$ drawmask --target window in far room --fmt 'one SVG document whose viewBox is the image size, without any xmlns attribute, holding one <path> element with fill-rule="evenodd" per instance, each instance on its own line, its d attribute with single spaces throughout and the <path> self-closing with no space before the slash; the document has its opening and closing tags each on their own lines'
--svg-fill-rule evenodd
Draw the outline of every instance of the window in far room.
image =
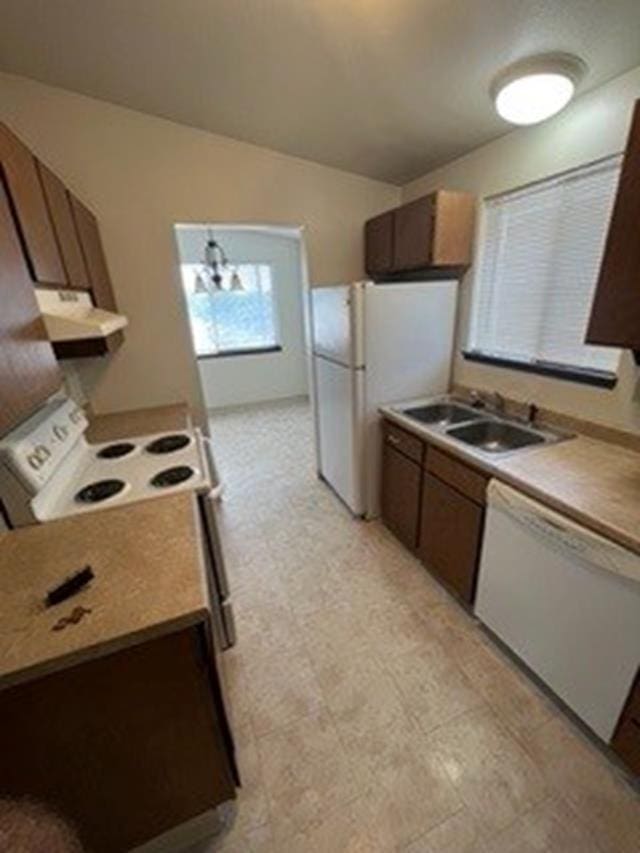
<svg viewBox="0 0 640 853">
<path fill-rule="evenodd" d="M 182 279 L 187 302 L 196 353 L 197 357 L 237 355 L 272 351 L 280 349 L 280 342 L 271 265 L 266 263 L 241 263 L 233 266 L 243 287 L 236 289 L 232 287 L 232 270 L 222 270 L 221 289 L 213 291 L 203 290 L 197 287 L 197 277 L 201 264 L 181 264 Z"/>
<path fill-rule="evenodd" d="M 619 175 L 620 159 L 613 157 L 486 200 L 484 207 L 483 238 L 480 259 L 474 283 L 471 324 L 466 358 L 602 385 L 614 385 L 620 350 L 584 344 L 584 339 Z"/>
</svg>

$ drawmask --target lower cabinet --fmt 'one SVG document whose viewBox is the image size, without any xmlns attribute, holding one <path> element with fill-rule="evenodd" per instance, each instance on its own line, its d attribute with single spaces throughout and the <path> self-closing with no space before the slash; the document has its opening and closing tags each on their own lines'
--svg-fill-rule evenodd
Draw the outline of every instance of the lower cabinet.
<svg viewBox="0 0 640 853">
<path fill-rule="evenodd" d="M 387 436 L 383 451 L 381 512 L 385 524 L 408 549 L 415 550 L 418 542 L 420 493 L 422 472 L 420 465 L 389 445 Z"/>
<path fill-rule="evenodd" d="M 483 508 L 431 474 L 425 473 L 423 483 L 420 537 L 418 552 L 426 566 L 465 601 L 473 603 L 483 525 Z"/>
<path fill-rule="evenodd" d="M 29 799 L 45 803 L 60 811 L 75 827 L 84 849 L 97 853 L 120 853 L 138 846 L 180 824 L 235 797 L 234 761 L 226 742 L 219 698 L 219 685 L 208 627 L 203 623 L 96 658 L 0 692 L 0 798 Z"/>
<path fill-rule="evenodd" d="M 640 777 L 640 671 L 639 671 L 611 742 L 611 746 L 625 764 L 636 776 Z"/>
<path fill-rule="evenodd" d="M 488 479 L 483 472 L 430 445 L 391 422 L 383 421 L 383 442 L 381 510 L 384 523 L 405 546 L 417 554 L 430 572 L 450 590 L 468 604 L 473 604 L 483 534 L 485 494 Z"/>
</svg>

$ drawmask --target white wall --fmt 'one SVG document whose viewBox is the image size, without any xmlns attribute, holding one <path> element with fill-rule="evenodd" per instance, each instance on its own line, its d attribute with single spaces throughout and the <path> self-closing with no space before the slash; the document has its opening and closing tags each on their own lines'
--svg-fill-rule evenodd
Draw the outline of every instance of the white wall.
<svg viewBox="0 0 640 853">
<path fill-rule="evenodd" d="M 183 308 L 173 227 L 177 222 L 217 222 L 262 223 L 304 226 L 312 281 L 339 280 L 362 276 L 362 230 L 365 219 L 399 202 L 400 188 L 284 155 L 18 77 L 0 73 L 0 120 L 4 121 L 98 214 L 119 308 L 129 319 L 125 345 L 112 357 L 82 363 L 81 370 L 93 407 L 100 412 L 186 400 L 204 417 L 198 372 L 193 358 L 187 318 Z"/>
<path fill-rule="evenodd" d="M 634 100 L 640 97 L 640 66 L 583 96 L 556 117 L 534 127 L 518 129 L 407 185 L 403 190 L 403 200 L 411 200 L 438 187 L 475 192 L 479 198 L 506 190 L 620 151 L 624 149 Z M 640 403 L 636 396 L 638 372 L 629 353 L 624 353 L 621 363 L 618 384 L 614 390 L 599 389 L 555 379 L 464 361 L 458 353 L 454 366 L 454 380 L 467 386 L 495 389 L 515 399 L 530 400 L 562 412 L 626 429 L 640 429 Z M 457 351 L 465 344 L 473 276 L 473 267 L 463 281 L 459 317 Z"/>
<path fill-rule="evenodd" d="M 215 235 L 232 263 L 267 263 L 271 265 L 274 297 L 282 352 L 202 358 L 197 361 L 206 405 L 210 409 L 307 394 L 307 381 L 303 329 L 301 236 L 265 231 L 216 228 Z M 181 263 L 201 263 L 203 256 L 203 249 L 207 236 L 203 227 L 178 227 L 177 237 Z"/>
</svg>

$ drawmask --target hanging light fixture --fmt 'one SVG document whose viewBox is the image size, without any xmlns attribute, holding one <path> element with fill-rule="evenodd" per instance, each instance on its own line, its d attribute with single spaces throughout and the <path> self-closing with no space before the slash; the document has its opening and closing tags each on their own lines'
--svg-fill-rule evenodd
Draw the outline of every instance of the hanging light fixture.
<svg viewBox="0 0 640 853">
<path fill-rule="evenodd" d="M 577 57 L 569 54 L 546 54 L 518 62 L 501 71 L 492 83 L 491 92 L 497 111 L 502 118 L 514 124 L 521 125 L 535 124 L 552 116 L 564 108 L 574 95 L 575 88 L 587 69 L 585 63 Z"/>
<path fill-rule="evenodd" d="M 234 269 L 231 276 L 230 285 L 230 290 L 235 291 L 240 291 L 244 290 L 242 282 L 237 269 Z"/>
<path fill-rule="evenodd" d="M 207 279 L 201 271 L 197 271 L 194 282 L 194 294 L 204 294 L 209 292 L 209 287 Z"/>
<path fill-rule="evenodd" d="M 204 250 L 204 258 L 202 267 L 196 275 L 194 285 L 194 293 L 212 293 L 226 289 L 236 291 L 245 290 L 236 267 L 232 267 L 221 245 L 215 239 L 210 228 Z M 223 276 L 224 272 L 231 272 L 229 288 L 223 288 Z"/>
</svg>

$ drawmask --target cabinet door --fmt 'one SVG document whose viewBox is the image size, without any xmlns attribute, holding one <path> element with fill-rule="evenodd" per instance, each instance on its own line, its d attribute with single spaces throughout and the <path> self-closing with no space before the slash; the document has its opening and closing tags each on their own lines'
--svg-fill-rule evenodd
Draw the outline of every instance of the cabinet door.
<svg viewBox="0 0 640 853">
<path fill-rule="evenodd" d="M 4 125 L 0 125 L 0 157 L 8 189 L 18 221 L 24 249 L 30 269 L 31 276 L 35 282 L 63 287 L 67 284 L 65 272 L 46 204 L 35 161 L 30 151 Z"/>
<path fill-rule="evenodd" d="M 636 104 L 602 262 L 586 338 L 586 343 L 616 346 L 640 350 L 640 241 L 638 237 L 638 224 L 640 220 L 640 100 Z"/>
<path fill-rule="evenodd" d="M 635 681 L 620 719 L 611 743 L 613 749 L 634 774 L 640 777 L 640 671 L 636 676 Z"/>
<path fill-rule="evenodd" d="M 0 349 L 2 353 L 0 360 L 0 435 L 4 434 L 35 411 L 61 384 L 61 377 L 52 348 L 48 340 L 11 212 L 4 182 L 0 179 L 0 296 L 2 303 L 0 314 Z"/>
<path fill-rule="evenodd" d="M 394 261 L 393 266 L 395 271 L 406 271 L 428 267 L 432 262 L 432 242 L 434 215 L 434 195 L 429 195 L 418 199 L 402 206 L 395 211 L 394 220 Z"/>
<path fill-rule="evenodd" d="M 367 221 L 365 225 L 365 268 L 368 275 L 374 277 L 388 273 L 393 269 L 394 211 L 388 211 Z"/>
<path fill-rule="evenodd" d="M 473 194 L 443 190 L 436 193 L 434 203 L 435 217 L 433 229 L 431 262 L 434 266 L 465 267 L 471 263 L 472 246 L 475 214 L 475 199 Z"/>
<path fill-rule="evenodd" d="M 408 549 L 415 550 L 418 538 L 421 470 L 420 465 L 396 450 L 385 439 L 383 446 L 381 510 L 384 523 Z"/>
<path fill-rule="evenodd" d="M 0 705 L 0 751 L 3 756 L 2 795 L 55 803 L 77 828 L 82 841 L 80 849 L 101 853 L 128 851 L 235 796 L 232 768 L 221 737 L 221 724 L 211 683 L 212 660 L 203 656 L 202 626 L 196 626 L 88 660 L 5 690 Z M 13 850 L 53 850 L 48 846 L 16 845 Z"/>
<path fill-rule="evenodd" d="M 73 288 L 82 289 L 89 289 L 90 285 L 88 273 L 72 214 L 71 205 L 67 191 L 61 180 L 41 162 L 37 162 L 37 166 L 52 224 L 54 229 L 65 268 L 68 285 Z"/>
<path fill-rule="evenodd" d="M 473 603 L 483 522 L 483 512 L 482 508 L 430 474 L 425 472 L 423 484 L 419 550 L 419 555 L 428 568 L 467 602 Z"/>
<path fill-rule="evenodd" d="M 70 192 L 69 196 L 74 222 L 88 273 L 94 303 L 98 307 L 111 311 L 117 311 L 116 304 L 97 220 L 93 213 Z M 120 331 L 105 338 L 78 342 L 70 342 L 71 346 L 60 349 L 60 354 L 69 357 L 76 357 L 88 355 L 101 355 L 107 352 L 112 352 L 120 346 L 124 338 Z"/>
</svg>

